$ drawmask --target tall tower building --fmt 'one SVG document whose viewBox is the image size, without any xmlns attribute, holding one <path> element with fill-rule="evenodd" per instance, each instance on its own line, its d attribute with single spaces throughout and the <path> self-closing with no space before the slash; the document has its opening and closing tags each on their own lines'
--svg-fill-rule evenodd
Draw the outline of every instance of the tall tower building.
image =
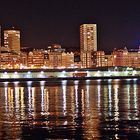
<svg viewBox="0 0 140 140">
<path fill-rule="evenodd" d="M 2 43 L 1 40 L 2 42 L 1 33 L 1 25 L 0 27 L 0 47 L 2 47 Z"/>
<path fill-rule="evenodd" d="M 18 30 L 11 29 L 13 30 L 5 30 L 4 33 L 4 46 L 8 48 L 12 51 L 19 53 L 20 51 L 20 31 Z"/>
<path fill-rule="evenodd" d="M 80 26 L 80 49 L 82 65 L 85 68 L 87 68 L 92 66 L 92 53 L 93 51 L 97 51 L 97 28 L 96 24 L 84 24 Z"/>
</svg>

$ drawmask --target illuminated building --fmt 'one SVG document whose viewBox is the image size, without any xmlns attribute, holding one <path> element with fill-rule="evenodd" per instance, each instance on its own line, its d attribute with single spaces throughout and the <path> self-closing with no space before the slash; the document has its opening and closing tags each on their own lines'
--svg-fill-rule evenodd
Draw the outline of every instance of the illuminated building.
<svg viewBox="0 0 140 140">
<path fill-rule="evenodd" d="M 134 52 L 129 52 L 126 47 L 125 48 L 121 50 L 117 50 L 113 51 L 112 55 L 113 61 L 113 66 L 130 66 L 139 67 L 140 65 L 140 51 L 136 52 L 132 51 Z"/>
<path fill-rule="evenodd" d="M 57 68 L 62 66 L 62 53 L 60 52 L 50 52 L 49 55 L 49 67 L 53 68 Z"/>
<path fill-rule="evenodd" d="M 92 53 L 93 51 L 97 51 L 97 29 L 96 24 L 84 24 L 80 26 L 80 50 L 81 56 L 82 66 L 85 68 L 91 67 L 92 65 Z"/>
<path fill-rule="evenodd" d="M 49 65 L 49 56 L 48 51 L 44 50 L 44 67 L 48 67 Z"/>
<path fill-rule="evenodd" d="M 6 47 L 10 49 L 12 51 L 18 53 L 20 53 L 20 32 L 21 31 L 17 30 L 11 29 L 13 30 L 5 30 L 4 33 L 4 47 Z"/>
<path fill-rule="evenodd" d="M 21 52 L 20 55 L 20 68 L 24 69 L 25 68 L 27 67 L 27 53 L 23 52 Z"/>
<path fill-rule="evenodd" d="M 105 66 L 111 66 L 109 67 L 113 66 L 113 60 L 112 55 L 105 55 Z"/>
<path fill-rule="evenodd" d="M 44 54 L 42 50 L 34 50 L 31 52 L 29 52 L 27 60 L 28 65 L 27 63 L 28 67 L 33 68 L 40 68 L 44 66 Z"/>
<path fill-rule="evenodd" d="M 1 42 L 2 44 L 1 39 L 1 25 L 0 28 L 0 47 L 2 47 Z"/>
<path fill-rule="evenodd" d="M 1 68 L 4 69 L 16 69 L 20 68 L 20 56 L 16 54 L 9 52 L 1 52 Z"/>
<path fill-rule="evenodd" d="M 70 52 L 72 53 L 67 53 L 63 52 L 62 55 L 62 67 L 69 68 L 74 66 L 74 53 Z"/>
<path fill-rule="evenodd" d="M 104 51 L 96 51 L 95 53 L 94 51 L 93 58 L 93 66 L 98 67 L 102 67 L 106 66 L 105 59 L 105 55 Z"/>
<path fill-rule="evenodd" d="M 92 57 L 93 61 L 93 67 L 100 67 L 113 66 L 112 57 L 112 55 L 106 55 L 104 51 L 97 51 L 93 53 L 93 59 Z"/>
<path fill-rule="evenodd" d="M 65 49 L 63 49 L 62 50 L 61 45 L 57 44 L 54 44 L 52 45 L 47 48 L 49 61 L 49 67 L 54 68 L 58 68 L 62 67 L 62 53 L 65 52 Z"/>
</svg>

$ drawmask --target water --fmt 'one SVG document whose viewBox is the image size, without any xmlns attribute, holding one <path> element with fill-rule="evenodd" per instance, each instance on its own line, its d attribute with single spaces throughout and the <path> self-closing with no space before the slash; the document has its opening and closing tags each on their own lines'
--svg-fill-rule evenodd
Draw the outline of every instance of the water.
<svg viewBox="0 0 140 140">
<path fill-rule="evenodd" d="M 7 83 L 9 82 L 0 83 L 0 140 L 31 140 L 38 139 L 36 140 L 61 139 L 102 139 L 104 140 L 109 139 L 140 139 L 140 81 L 136 80 L 107 80 L 105 81 L 95 80 L 93 81 L 67 81 L 47 82 L 43 81 L 34 83 L 36 82 L 31 81 L 27 82 L 15 82 Z"/>
</svg>

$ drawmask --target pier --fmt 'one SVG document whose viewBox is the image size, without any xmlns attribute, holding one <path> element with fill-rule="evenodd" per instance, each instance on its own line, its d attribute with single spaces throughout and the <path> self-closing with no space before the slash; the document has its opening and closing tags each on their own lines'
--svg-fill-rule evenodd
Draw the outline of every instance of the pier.
<svg viewBox="0 0 140 140">
<path fill-rule="evenodd" d="M 127 67 L 111 67 L 107 68 L 89 69 L 12 69 L 0 70 L 0 81 L 15 81 L 19 80 L 23 81 L 27 81 L 31 80 L 31 79 L 36 81 L 41 80 L 76 80 L 80 79 L 81 80 L 85 80 L 90 79 L 88 80 L 97 79 L 123 79 L 136 78 L 140 78 L 140 69 L 138 69 Z"/>
</svg>

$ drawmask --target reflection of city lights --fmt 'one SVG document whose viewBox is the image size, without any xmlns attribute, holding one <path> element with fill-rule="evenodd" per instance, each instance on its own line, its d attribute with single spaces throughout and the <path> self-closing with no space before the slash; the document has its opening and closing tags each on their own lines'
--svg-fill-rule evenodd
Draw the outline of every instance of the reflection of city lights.
<svg viewBox="0 0 140 140">
<path fill-rule="evenodd" d="M 63 80 L 62 83 L 62 85 L 66 85 L 67 84 L 67 80 Z"/>
<path fill-rule="evenodd" d="M 98 108 L 100 111 L 100 105 L 101 101 L 100 97 L 101 99 L 101 85 L 99 83 L 97 87 L 98 99 Z"/>
<path fill-rule="evenodd" d="M 9 82 L 4 82 L 4 86 L 7 87 Z"/>
<path fill-rule="evenodd" d="M 66 114 L 66 86 L 64 85 L 62 85 L 63 95 L 63 110 L 65 116 Z"/>
<path fill-rule="evenodd" d="M 5 101 L 5 107 L 6 113 L 8 110 L 7 108 L 8 104 L 8 88 L 6 86 L 4 89 Z"/>
<path fill-rule="evenodd" d="M 29 104 L 28 102 L 29 106 L 29 111 L 31 111 L 31 103 L 32 105 L 31 98 L 31 87 L 28 87 L 28 100 Z"/>
<path fill-rule="evenodd" d="M 108 79 L 108 82 L 111 83 L 112 79 Z"/>
<path fill-rule="evenodd" d="M 115 82 L 119 82 L 121 80 L 119 79 L 114 79 Z"/>
<path fill-rule="evenodd" d="M 45 104 L 44 97 L 44 86 L 41 86 L 41 114 L 44 113 L 44 108 Z"/>
<path fill-rule="evenodd" d="M 15 87 L 15 104 L 16 108 L 19 108 L 20 101 L 19 98 L 19 87 Z"/>
<path fill-rule="evenodd" d="M 40 86 L 44 86 L 45 85 L 45 81 L 40 81 Z"/>
<path fill-rule="evenodd" d="M 78 79 L 77 81 L 76 79 L 74 82 L 75 85 L 78 85 L 79 83 Z"/>
<path fill-rule="evenodd" d="M 85 95 L 86 95 L 86 98 L 87 100 L 86 100 L 86 103 L 88 108 L 90 104 L 90 91 L 89 90 L 90 90 L 89 84 L 86 84 L 86 94 Z M 83 93 L 82 95 L 84 95 L 84 92 Z M 83 101 L 83 104 L 84 104 L 84 101 Z M 83 90 L 84 91 L 84 90 Z M 84 97 L 83 98 L 84 98 Z"/>
<path fill-rule="evenodd" d="M 13 113 L 14 103 L 14 99 L 13 95 L 14 97 L 13 93 L 13 89 L 12 88 L 8 88 L 8 105 L 9 109 L 8 107 L 9 111 L 12 111 Z"/>
<path fill-rule="evenodd" d="M 108 85 L 108 90 L 109 102 L 109 112 L 111 112 L 112 106 L 112 95 L 111 88 L 112 90 L 111 85 Z"/>
<path fill-rule="evenodd" d="M 133 80 L 135 84 L 138 79 L 136 78 L 135 78 Z"/>
<path fill-rule="evenodd" d="M 32 110 L 35 110 L 35 96 L 34 98 L 35 94 L 35 88 L 30 86 L 28 86 L 28 100 L 29 104 L 28 102 L 29 106 L 28 109 L 31 114 Z M 34 115 L 33 113 L 32 115 Z M 34 111 L 34 113 L 35 113 L 35 112 Z"/>
<path fill-rule="evenodd" d="M 128 103 L 128 108 L 130 114 L 130 85 L 127 85 L 127 91 Z"/>
<path fill-rule="evenodd" d="M 21 115 L 22 119 L 26 119 L 23 117 L 25 117 L 24 106 L 24 87 L 20 87 L 20 96 L 21 106 L 20 104 L 21 108 Z"/>
<path fill-rule="evenodd" d="M 115 90 L 114 93 L 114 98 L 115 104 L 114 105 L 115 111 L 115 115 L 114 113 L 115 117 L 115 119 L 114 117 L 115 121 L 118 121 L 119 119 L 119 109 L 118 105 L 119 101 L 118 96 L 118 85 L 115 85 L 114 90 Z"/>
<path fill-rule="evenodd" d="M 138 107 L 138 106 L 137 102 L 138 104 L 137 99 L 137 85 L 136 84 L 132 87 L 134 87 L 134 93 L 133 91 L 134 95 L 134 108 L 137 109 Z"/>
<path fill-rule="evenodd" d="M 31 86 L 32 82 L 33 81 L 27 81 L 27 86 Z"/>
<path fill-rule="evenodd" d="M 47 114 L 49 114 L 49 110 L 48 112 L 49 108 L 49 91 L 48 90 L 44 88 L 44 98 L 45 104 L 44 109 Z"/>
<path fill-rule="evenodd" d="M 18 86 L 19 82 L 17 81 L 15 81 L 14 84 L 15 87 Z"/>
<path fill-rule="evenodd" d="M 76 113 L 78 113 L 78 108 L 77 110 L 78 106 L 78 85 L 76 83 L 74 87 L 75 88 L 74 93 L 75 91 L 75 103 Z"/>
<path fill-rule="evenodd" d="M 126 79 L 126 81 L 130 81 L 132 79 Z"/>
<path fill-rule="evenodd" d="M 90 80 L 86 80 L 86 84 L 89 84 L 90 82 Z"/>
</svg>

